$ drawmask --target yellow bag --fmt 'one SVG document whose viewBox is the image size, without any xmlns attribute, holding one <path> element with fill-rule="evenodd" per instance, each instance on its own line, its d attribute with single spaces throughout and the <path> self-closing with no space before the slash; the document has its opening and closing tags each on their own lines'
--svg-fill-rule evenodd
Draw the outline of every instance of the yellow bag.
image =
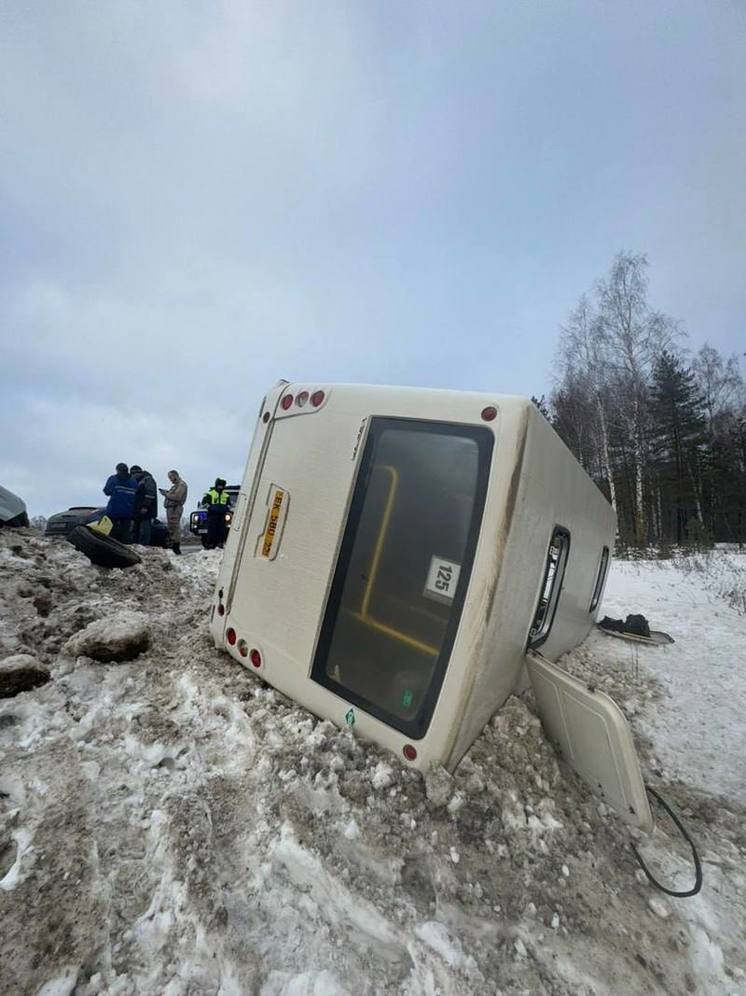
<svg viewBox="0 0 746 996">
<path fill-rule="evenodd" d="M 113 527 L 113 522 L 108 516 L 104 515 L 97 521 L 88 524 L 89 528 L 108 536 Z"/>
</svg>

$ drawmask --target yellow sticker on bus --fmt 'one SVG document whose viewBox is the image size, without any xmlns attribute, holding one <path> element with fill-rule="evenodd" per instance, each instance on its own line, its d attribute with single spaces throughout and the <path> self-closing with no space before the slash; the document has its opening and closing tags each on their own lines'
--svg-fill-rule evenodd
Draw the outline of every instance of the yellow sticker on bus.
<svg viewBox="0 0 746 996">
<path fill-rule="evenodd" d="M 283 507 L 287 494 L 287 492 L 280 488 L 274 488 L 271 500 L 268 519 L 265 531 L 263 536 L 261 550 L 261 556 L 267 559 L 272 559 L 273 546 L 278 538 L 278 534 L 280 530 Z"/>
</svg>

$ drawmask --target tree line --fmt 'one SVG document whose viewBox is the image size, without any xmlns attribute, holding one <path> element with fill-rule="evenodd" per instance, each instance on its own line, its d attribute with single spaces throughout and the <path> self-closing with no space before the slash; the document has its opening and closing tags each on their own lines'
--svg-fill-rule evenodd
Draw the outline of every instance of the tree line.
<svg viewBox="0 0 746 996">
<path fill-rule="evenodd" d="M 651 308 L 648 302 L 647 258 L 643 254 L 619 253 L 606 276 L 582 297 L 560 330 L 554 387 L 548 399 L 533 399 L 617 511 L 620 545 L 634 547 L 682 545 L 706 546 L 714 542 L 746 542 L 746 392 L 736 356 L 725 357 L 707 343 L 694 354 L 687 347 L 687 337 L 675 320 Z"/>
</svg>

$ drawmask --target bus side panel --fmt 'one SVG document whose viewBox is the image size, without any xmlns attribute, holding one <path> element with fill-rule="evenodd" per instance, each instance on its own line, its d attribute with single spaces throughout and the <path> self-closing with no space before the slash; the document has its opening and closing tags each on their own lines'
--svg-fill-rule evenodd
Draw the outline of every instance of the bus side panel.
<svg viewBox="0 0 746 996">
<path fill-rule="evenodd" d="M 596 610 L 590 611 L 603 547 L 613 551 L 616 528 L 616 516 L 608 501 L 544 418 L 537 412 L 532 422 L 530 437 L 531 456 L 528 483 L 530 490 L 532 506 L 537 507 L 546 501 L 547 491 L 552 494 L 551 515 L 554 521 L 544 523 L 544 550 L 536 554 L 543 567 L 553 525 L 563 526 L 570 531 L 570 550 L 556 614 L 549 634 L 541 649 L 542 655 L 551 661 L 577 646 L 585 639 L 595 622 Z M 538 590 L 532 608 L 532 615 L 538 601 Z"/>
<path fill-rule="evenodd" d="M 555 526 L 564 526 L 570 533 L 570 551 L 556 614 L 541 654 L 552 660 L 581 643 L 593 625 L 595 614 L 589 611 L 603 545 L 613 548 L 615 516 L 607 501 L 543 417 L 531 406 L 527 411 L 524 454 L 513 462 L 519 479 L 515 500 L 510 506 L 498 569 L 498 577 L 485 630 L 487 662 L 476 680 L 465 713 L 466 717 L 448 764 L 453 768 L 498 708 L 525 677 L 525 649 L 542 587 L 548 549 Z M 501 452 L 498 459 L 507 459 Z"/>
<path fill-rule="evenodd" d="M 262 416 L 268 411 L 271 416 L 276 409 L 283 390 L 283 381 L 267 393 L 256 423 L 250 447 L 241 487 L 236 502 L 234 515 L 228 535 L 218 576 L 215 591 L 223 590 L 226 594 L 226 602 L 229 608 L 235 586 L 235 578 L 237 566 L 240 562 L 247 519 L 250 517 L 261 467 L 270 438 L 273 425 L 271 418 L 265 423 Z M 224 647 L 225 618 L 213 613 L 210 624 L 210 628 L 216 648 Z"/>
<path fill-rule="evenodd" d="M 475 670 L 465 703 L 463 719 L 458 727 L 448 759 L 448 767 L 453 769 L 512 690 L 524 664 L 526 622 L 536 582 L 533 571 L 525 569 L 524 557 L 512 540 L 515 523 L 525 499 L 525 473 L 527 421 L 527 405 L 519 409 L 500 409 L 500 436 L 493 462 L 493 491 L 490 506 L 490 519 L 496 528 L 491 533 L 493 545 L 491 551 L 486 550 L 481 587 L 474 585 L 470 596 L 478 605 L 478 619 L 473 628 L 479 635 L 479 646 L 474 649 Z"/>
</svg>

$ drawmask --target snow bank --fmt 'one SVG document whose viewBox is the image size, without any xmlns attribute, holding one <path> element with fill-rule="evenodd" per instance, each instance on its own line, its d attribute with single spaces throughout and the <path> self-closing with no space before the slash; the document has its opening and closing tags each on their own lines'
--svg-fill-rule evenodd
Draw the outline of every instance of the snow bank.
<svg viewBox="0 0 746 996">
<path fill-rule="evenodd" d="M 150 634 L 147 617 L 142 613 L 127 611 L 120 611 L 91 623 L 68 640 L 62 650 L 74 656 L 85 656 L 101 662 L 130 661 L 147 649 L 150 641 Z"/>
<path fill-rule="evenodd" d="M 32 654 L 15 654 L 0 660 L 0 698 L 11 698 L 23 691 L 29 690 L 47 682 L 50 676 L 48 671 Z"/>
<path fill-rule="evenodd" d="M 326 996 L 342 993 L 453 994 L 618 992 L 621 977 L 626 993 L 736 992 L 744 988 L 743 809 L 721 768 L 718 794 L 664 757 L 683 690 L 666 677 L 676 666 L 711 676 L 728 665 L 718 656 L 697 668 L 692 633 L 676 633 L 677 644 L 631 662 L 626 645 L 597 635 L 569 663 L 621 697 L 638 732 L 646 774 L 683 809 L 705 857 L 706 890 L 690 904 L 664 900 L 636 875 L 627 832 L 612 813 L 559 765 L 527 700 L 509 699 L 452 776 L 440 769 L 424 779 L 385 754 L 301 710 L 211 647 L 205 621 L 220 554 L 210 551 L 176 559 L 161 551 L 144 551 L 144 562 L 128 572 L 106 572 L 90 564 L 66 544 L 23 534 L 0 538 L 0 656 L 31 652 L 52 674 L 49 684 L 0 702 L 0 991 L 65 993 L 201 993 Z M 62 650 L 89 626 L 132 611 L 145 617 L 150 644 L 132 663 L 100 664 Z M 655 565 L 616 565 L 605 611 L 640 609 L 664 628 L 675 629 L 659 612 L 662 574 Z M 692 873 L 669 828 L 663 823 L 644 846 L 651 863 L 673 879 Z M 700 731 L 703 749 L 740 734 L 723 685 L 712 684 L 725 732 Z M 735 611 L 708 593 L 701 619 Z M 681 571 L 670 575 L 680 595 L 692 594 Z M 655 713 L 671 710 L 654 744 Z"/>
</svg>

